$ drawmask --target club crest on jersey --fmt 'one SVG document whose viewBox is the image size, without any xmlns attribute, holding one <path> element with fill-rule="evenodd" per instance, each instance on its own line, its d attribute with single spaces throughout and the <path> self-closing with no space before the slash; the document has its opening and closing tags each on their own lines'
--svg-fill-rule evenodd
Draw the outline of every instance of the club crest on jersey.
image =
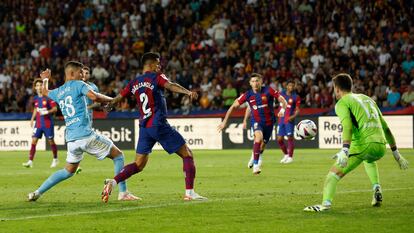
<svg viewBox="0 0 414 233">
<path fill-rule="evenodd" d="M 265 96 L 263 96 L 261 97 L 262 101 L 266 101 L 267 99 L 267 97 Z"/>
<path fill-rule="evenodd" d="M 292 98 L 289 98 L 288 102 L 290 105 L 293 101 Z"/>
<path fill-rule="evenodd" d="M 43 105 L 46 105 L 47 102 L 44 100 L 42 102 Z"/>
</svg>

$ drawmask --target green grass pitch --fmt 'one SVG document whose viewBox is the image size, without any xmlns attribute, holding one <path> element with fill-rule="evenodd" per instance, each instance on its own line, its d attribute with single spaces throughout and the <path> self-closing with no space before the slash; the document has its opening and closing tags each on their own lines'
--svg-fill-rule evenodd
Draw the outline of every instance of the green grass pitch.
<svg viewBox="0 0 414 233">
<path fill-rule="evenodd" d="M 20 165 L 27 160 L 26 152 L 0 152 L 0 232 L 184 232 L 363 232 L 413 232 L 414 200 L 414 168 L 404 171 L 399 170 L 389 150 L 379 163 L 380 179 L 382 184 L 384 201 L 382 207 L 376 208 L 370 206 L 372 194 L 369 180 L 362 165 L 339 183 L 332 210 L 324 213 L 306 213 L 302 211 L 305 206 L 320 203 L 324 179 L 333 161 L 331 157 L 337 150 L 299 150 L 295 151 L 295 162 L 286 166 L 278 163 L 282 156 L 279 150 L 269 150 L 265 152 L 262 174 L 254 176 L 246 166 L 250 154 L 250 150 L 194 151 L 197 170 L 196 191 L 210 199 L 204 202 L 183 202 L 184 184 L 181 159 L 176 155 L 169 156 L 164 152 L 153 152 L 146 169 L 128 180 L 128 189 L 144 199 L 138 202 L 118 202 L 116 189 L 107 204 L 101 203 L 100 198 L 104 178 L 113 177 L 113 165 L 111 160 L 98 161 L 87 155 L 81 164 L 83 171 L 79 174 L 53 188 L 36 202 L 30 203 L 26 201 L 26 195 L 37 188 L 51 173 L 64 166 L 65 152 L 61 151 L 59 168 L 50 169 L 51 152 L 39 152 L 36 156 L 33 168 L 27 169 Z M 414 165 L 414 150 L 401 150 L 402 154 Z M 133 160 L 134 151 L 125 151 L 127 164 Z"/>
</svg>

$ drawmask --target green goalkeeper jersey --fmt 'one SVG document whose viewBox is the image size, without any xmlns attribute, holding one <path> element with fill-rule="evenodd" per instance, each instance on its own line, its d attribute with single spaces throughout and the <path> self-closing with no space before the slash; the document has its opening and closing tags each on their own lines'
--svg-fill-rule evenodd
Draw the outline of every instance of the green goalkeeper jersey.
<svg viewBox="0 0 414 233">
<path fill-rule="evenodd" d="M 376 103 L 367 95 L 350 93 L 341 97 L 335 107 L 336 113 L 340 119 L 343 129 L 342 141 L 351 141 L 350 155 L 360 153 L 366 149 L 368 143 L 381 143 L 386 144 L 386 139 L 384 133 L 383 126 L 388 128 Z M 352 127 L 352 135 L 350 135 L 349 128 Z"/>
</svg>

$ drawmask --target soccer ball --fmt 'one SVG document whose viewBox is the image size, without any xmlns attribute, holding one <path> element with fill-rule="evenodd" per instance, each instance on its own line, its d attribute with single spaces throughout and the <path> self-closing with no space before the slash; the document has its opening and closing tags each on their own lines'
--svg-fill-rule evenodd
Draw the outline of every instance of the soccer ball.
<svg viewBox="0 0 414 233">
<path fill-rule="evenodd" d="M 311 120 L 306 119 L 301 121 L 296 125 L 296 134 L 299 138 L 303 139 L 307 139 L 307 140 L 311 139 L 315 137 L 317 133 L 317 127 L 315 123 Z"/>
</svg>

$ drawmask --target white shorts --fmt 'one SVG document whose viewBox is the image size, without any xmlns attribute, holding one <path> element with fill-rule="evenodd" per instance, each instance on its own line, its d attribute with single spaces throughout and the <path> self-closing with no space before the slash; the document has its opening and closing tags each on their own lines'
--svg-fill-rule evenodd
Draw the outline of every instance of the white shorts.
<svg viewBox="0 0 414 233">
<path fill-rule="evenodd" d="M 78 140 L 72 141 L 67 143 L 67 156 L 66 161 L 69 163 L 79 163 L 83 158 L 83 153 L 85 152 L 95 157 L 99 160 L 102 160 L 107 157 L 110 153 L 110 151 L 114 144 L 110 139 L 105 136 L 93 133 L 90 137 Z"/>
</svg>

